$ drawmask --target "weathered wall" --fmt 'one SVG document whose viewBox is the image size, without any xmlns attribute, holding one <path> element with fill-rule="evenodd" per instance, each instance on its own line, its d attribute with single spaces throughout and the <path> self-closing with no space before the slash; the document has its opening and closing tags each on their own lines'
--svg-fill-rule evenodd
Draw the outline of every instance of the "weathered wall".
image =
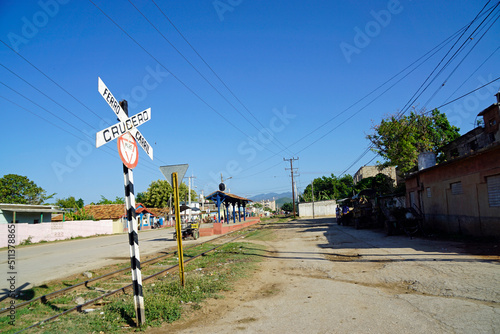
<svg viewBox="0 0 500 334">
<path fill-rule="evenodd" d="M 336 215 L 335 211 L 337 204 L 335 200 L 327 200 L 323 201 L 314 201 L 314 217 L 335 217 Z M 313 218 L 313 202 L 308 202 L 306 203 L 299 203 L 299 216 L 302 218 Z"/>
<path fill-rule="evenodd" d="M 48 241 L 61 240 L 68 239 L 72 237 L 83 237 L 101 234 L 113 234 L 114 224 L 112 220 L 102 220 L 100 221 L 73 221 L 33 224 L 21 223 L 15 224 L 15 234 L 16 245 L 26 240 L 31 237 L 31 242 L 39 242 L 43 240 Z M 0 247 L 7 247 L 8 243 L 9 233 L 8 227 L 13 224 L 0 224 Z"/>
<path fill-rule="evenodd" d="M 487 176 L 500 175 L 500 146 L 479 154 L 464 158 L 424 170 L 406 180 L 407 192 L 407 205 L 410 206 L 410 192 L 416 193 L 416 203 L 425 214 L 425 225 L 429 228 L 446 232 L 477 236 L 495 236 L 500 237 L 500 207 L 490 206 L 488 199 Z M 451 184 L 461 182 L 462 192 L 453 194 Z"/>
</svg>

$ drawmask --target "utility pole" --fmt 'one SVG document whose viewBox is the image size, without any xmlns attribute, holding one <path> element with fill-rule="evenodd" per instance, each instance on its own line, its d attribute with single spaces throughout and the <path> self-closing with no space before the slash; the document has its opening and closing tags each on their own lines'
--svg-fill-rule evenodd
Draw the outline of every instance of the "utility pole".
<svg viewBox="0 0 500 334">
<path fill-rule="evenodd" d="M 311 184 L 312 188 L 312 205 L 313 219 L 315 218 L 314 203 L 314 179 Z"/>
<path fill-rule="evenodd" d="M 189 212 L 188 220 L 191 221 L 191 189 L 191 179 L 196 178 L 195 176 L 188 176 L 190 177 L 185 177 L 189 179 L 188 185 L 189 183 L 188 190 L 188 206 L 190 207 Z"/>
<path fill-rule="evenodd" d="M 291 171 L 292 185 L 292 193 L 293 211 L 294 219 L 296 218 L 295 201 L 295 193 L 294 174 L 293 161 L 300 159 L 297 157 L 298 158 L 291 157 L 293 158 L 287 159 L 283 158 L 284 161 L 289 161 L 291 167 L 288 169 L 289 168 L 285 168 L 285 170 L 290 170 Z M 297 169 L 296 167 L 295 169 Z"/>
<path fill-rule="evenodd" d="M 226 181 L 233 178 L 232 177 L 232 176 L 225 179 L 223 179 L 223 176 L 221 172 L 221 184 L 224 184 L 224 181 Z M 221 189 L 219 190 L 224 191 L 227 189 L 222 190 Z M 230 192 L 228 188 L 228 193 Z"/>
<path fill-rule="evenodd" d="M 169 226 L 171 222 L 171 213 L 173 212 L 172 201 L 172 192 L 169 197 L 169 206 L 168 221 Z"/>
</svg>

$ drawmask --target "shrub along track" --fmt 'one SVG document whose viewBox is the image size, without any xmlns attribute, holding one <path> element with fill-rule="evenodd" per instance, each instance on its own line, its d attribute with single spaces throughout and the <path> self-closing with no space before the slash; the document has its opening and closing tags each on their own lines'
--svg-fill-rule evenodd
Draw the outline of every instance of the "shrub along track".
<svg viewBox="0 0 500 334">
<path fill-rule="evenodd" d="M 32 304 L 33 302 L 50 303 L 50 300 L 62 299 L 72 291 L 86 289 L 87 296 L 92 299 L 81 302 L 75 306 L 66 303 L 67 301 L 60 305 L 54 305 L 56 309 L 67 309 L 62 312 L 47 318 L 39 321 L 33 325 L 20 330 L 18 333 L 31 329 L 75 311 L 81 312 L 93 305 L 100 303 L 105 298 L 120 293 L 124 293 L 128 290 L 132 289 L 132 283 L 125 283 L 130 281 L 130 266 L 108 273 L 67 287 L 32 299 L 16 305 L 17 310 Z M 192 248 L 206 246 L 210 247 L 192 256 L 188 259 L 185 259 L 184 263 L 188 263 L 198 258 L 216 250 L 236 240 L 244 237 L 255 230 L 266 227 L 265 223 L 264 224 L 254 225 L 222 235 L 213 239 L 197 243 L 183 249 L 184 252 Z M 172 251 L 141 262 L 141 269 L 143 273 L 143 284 L 162 274 L 172 271 L 178 267 L 177 251 Z M 153 265 L 164 261 L 177 263 L 169 266 L 159 271 Z M 111 290 L 101 288 L 102 285 L 114 286 Z M 8 308 L 0 309 L 0 314 L 8 312 Z M 115 289 L 117 283 L 120 287 Z M 101 295 L 91 298 L 97 294 Z M 211 246 L 215 242 L 215 246 Z"/>
</svg>

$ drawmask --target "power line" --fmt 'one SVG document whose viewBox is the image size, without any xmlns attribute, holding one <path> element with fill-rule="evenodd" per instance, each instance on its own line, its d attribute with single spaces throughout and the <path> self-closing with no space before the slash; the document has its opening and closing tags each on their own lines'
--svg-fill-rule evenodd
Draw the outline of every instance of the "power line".
<svg viewBox="0 0 500 334">
<path fill-rule="evenodd" d="M 89 0 L 93 5 L 130 39 L 141 49 L 153 59 L 168 72 L 183 86 L 192 94 L 197 98 L 211 110 L 217 114 L 235 129 L 246 137 L 250 137 L 247 133 L 242 130 L 213 107 L 204 99 L 198 94 L 176 75 L 171 71 L 167 67 L 148 51 L 135 39 L 123 28 L 96 4 L 91 0 Z M 263 148 L 273 153 L 275 153 L 266 147 Z"/>
<path fill-rule="evenodd" d="M 476 16 L 469 24 L 462 34 L 456 41 L 450 49 L 440 61 L 429 75 L 420 86 L 415 93 L 405 105 L 401 111 L 396 115 L 396 119 L 401 118 L 405 114 L 408 109 L 410 105 L 414 103 L 432 83 L 442 71 L 458 53 L 458 52 L 469 39 L 476 30 L 483 24 L 486 19 L 494 10 L 500 3 L 499 1 L 491 10 L 489 9 L 489 14 L 469 36 L 467 40 L 463 42 L 461 46 L 434 77 L 421 92 L 417 95 L 420 90 L 431 77 L 434 73 L 439 67 L 441 63 L 445 60 L 448 54 L 452 51 L 454 47 L 459 41 L 465 33 L 480 15 L 484 9 L 490 1 L 488 1 L 481 10 Z M 374 147 L 372 143 L 349 167 L 345 169 L 342 175 L 353 166 L 367 154 L 373 146 Z"/>
<path fill-rule="evenodd" d="M 479 39 L 475 39 L 474 34 L 484 23 L 486 20 L 496 8 L 500 3 L 500 1 L 489 13 L 463 43 L 459 49 L 455 53 L 448 61 L 446 65 L 440 70 L 433 81 L 437 78 L 451 62 L 453 60 L 458 56 L 459 51 L 461 52 L 466 43 L 470 43 L 474 38 L 476 41 L 472 47 L 462 59 L 455 67 L 443 82 L 443 84 L 438 87 L 433 94 L 424 105 L 424 108 L 428 104 L 445 85 L 449 79 L 477 45 L 498 19 L 498 16 L 490 25 Z"/>
<path fill-rule="evenodd" d="M 445 100 L 445 102 L 449 101 L 449 100 L 467 81 L 484 65 L 500 48 L 500 46 L 498 46 L 480 65 L 467 77 L 457 89 Z"/>
<path fill-rule="evenodd" d="M 37 88 L 20 76 L 2 64 L 0 64 L 2 67 L 14 75 L 27 84 L 40 93 L 53 102 L 81 121 L 87 125 L 91 127 L 93 126 L 69 110 L 43 92 Z"/>
<path fill-rule="evenodd" d="M 0 42 L 2 43 L 13 52 L 15 53 L 26 62 L 34 68 L 58 87 L 66 93 L 76 101 L 96 116 L 100 119 L 103 120 L 100 116 L 89 108 L 82 102 L 69 92 L 50 77 L 32 63 L 12 48 L 2 40 L 0 38 Z"/>
<path fill-rule="evenodd" d="M 211 83 L 209 79 L 202 74 L 184 55 L 181 51 L 174 46 L 170 41 L 144 14 L 131 0 L 128 0 L 129 2 L 136 10 L 162 37 L 190 66 L 192 68 L 203 78 L 206 83 L 216 91 L 218 95 L 224 99 L 235 111 L 239 114 L 252 126 L 258 131 L 261 130 L 258 128 L 230 101 Z M 264 126 L 257 120 L 257 121 L 264 129 Z M 283 144 L 282 146 L 286 151 L 286 148 Z M 229 90 L 227 86 L 225 87 Z"/>
<path fill-rule="evenodd" d="M 483 88 L 490 84 L 499 80 L 500 80 L 500 77 L 497 77 L 497 78 L 461 96 L 453 100 L 439 106 L 430 110 L 423 114 L 427 114 L 435 110 L 443 107 L 454 102 L 467 96 L 478 90 Z M 340 175 L 341 176 L 344 174 L 358 162 L 374 147 L 372 143 L 352 164 L 343 171 Z M 376 158 L 376 155 L 375 157 L 371 159 L 368 163 L 368 164 Z"/>
<path fill-rule="evenodd" d="M 79 136 L 74 132 L 69 131 L 63 127 L 60 126 L 54 123 L 35 112 L 31 111 L 30 109 L 26 108 L 15 102 L 4 96 L 0 95 L 0 97 L 14 105 L 31 114 L 39 118 L 53 126 L 66 133 L 82 141 L 87 142 L 88 142 L 88 138 L 90 138 L 90 136 L 86 135 L 87 139 Z M 101 151 L 103 152 L 115 158 L 116 158 L 116 154 L 113 154 L 112 150 L 109 147 L 108 150 Z M 153 169 L 148 166 L 143 166 L 147 169 L 151 169 L 149 170 L 152 171 L 157 172 L 157 169 Z"/>
<path fill-rule="evenodd" d="M 153 3 L 158 9 L 165 18 L 172 26 L 182 38 L 202 61 L 207 67 L 222 84 L 227 90 L 241 105 L 259 124 L 262 128 L 266 128 L 259 120 L 246 106 L 234 93 L 228 86 L 225 82 L 215 71 L 187 39 L 165 13 L 158 5 L 154 0 L 152 0 Z M 278 143 L 282 146 L 285 151 L 289 149 L 283 144 L 276 138 L 275 138 Z"/>
<path fill-rule="evenodd" d="M 326 133 L 305 147 L 301 149 L 298 153 L 302 152 L 313 145 L 344 124 L 379 98 L 395 86 L 410 74 L 414 72 L 418 68 L 427 61 L 445 46 L 456 36 L 466 29 L 466 25 L 444 40 L 399 72 L 390 78 L 366 95 L 341 112 L 337 114 L 310 132 L 294 142 L 289 147 L 295 145 L 319 130 L 344 113 L 368 97 L 414 65 L 423 59 L 423 61 L 390 86 L 360 109 L 348 118 Z M 250 167 L 246 168 L 246 170 L 252 169 L 274 158 L 278 154 L 276 154 Z M 245 178 L 257 175 L 275 167 L 280 164 L 276 164 L 264 170 L 246 177 Z M 277 153 L 283 153 L 283 150 Z"/>
<path fill-rule="evenodd" d="M 308 145 L 301 149 L 298 153 L 302 152 L 313 145 L 340 127 L 383 95 L 395 86 L 429 59 L 443 47 L 449 43 L 449 39 L 458 34 L 458 31 L 438 45 L 419 58 L 411 64 L 402 70 L 353 104 L 349 107 L 336 115 L 318 127 L 291 144 L 290 147 L 298 143 L 314 133 L 347 111 L 379 89 L 396 77 L 418 62 L 442 44 L 444 44 L 437 50 L 431 54 L 413 69 L 386 89 L 376 97 L 370 101 L 356 112 L 333 128 L 328 131 L 317 139 L 312 142 Z M 276 154 L 246 169 L 247 170 L 252 169 L 270 160 L 276 156 Z M 246 177 L 245 178 L 257 175 L 279 165 L 279 163 L 264 170 Z M 283 151 L 278 152 L 282 153 Z"/>
</svg>

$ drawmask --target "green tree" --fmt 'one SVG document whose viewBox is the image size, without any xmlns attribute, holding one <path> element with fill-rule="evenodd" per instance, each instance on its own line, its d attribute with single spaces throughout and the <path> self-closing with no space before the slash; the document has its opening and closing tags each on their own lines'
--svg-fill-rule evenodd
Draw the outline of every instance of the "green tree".
<svg viewBox="0 0 500 334">
<path fill-rule="evenodd" d="M 42 204 L 47 200 L 53 197 L 55 193 L 51 195 L 47 196 L 45 190 L 37 185 L 32 181 L 28 179 L 28 177 L 15 174 L 6 174 L 0 180 L 0 203 L 23 204 Z"/>
<path fill-rule="evenodd" d="M 339 178 L 332 173 L 330 177 L 324 176 L 313 180 L 314 188 L 314 201 L 334 199 L 340 199 L 348 197 L 352 195 L 353 187 L 353 179 L 351 175 L 347 174 Z M 300 202 L 308 202 L 312 201 L 312 187 L 310 183 L 305 189 L 303 193 L 300 197 Z"/>
<path fill-rule="evenodd" d="M 141 203 L 145 204 L 146 196 L 145 198 L 146 194 L 145 192 L 140 192 L 136 194 L 135 198 L 135 202 L 137 203 Z"/>
<path fill-rule="evenodd" d="M 141 202 L 147 207 L 161 208 L 169 206 L 169 201 L 171 194 L 173 197 L 173 190 L 169 183 L 165 180 L 152 181 L 146 192 L 144 192 L 144 200 Z"/>
<path fill-rule="evenodd" d="M 293 212 L 293 203 L 291 202 L 287 202 L 282 205 L 281 209 L 288 212 Z M 297 207 L 296 205 L 296 209 L 297 211 Z"/>
<path fill-rule="evenodd" d="M 70 212 L 66 213 L 66 220 L 72 221 L 77 220 L 95 220 L 94 216 L 86 212 L 85 208 L 80 208 L 74 212 Z"/>
<path fill-rule="evenodd" d="M 181 184 L 179 187 L 179 192 L 180 200 L 188 202 L 189 200 L 188 196 L 189 188 L 185 183 L 181 183 Z M 197 194 L 192 188 L 191 193 L 191 201 L 197 201 L 198 199 Z"/>
<path fill-rule="evenodd" d="M 436 109 L 429 113 L 423 111 L 419 112 L 413 111 L 407 116 L 400 117 L 393 115 L 383 119 L 379 125 L 374 126 L 375 133 L 367 136 L 367 139 L 372 143 L 374 151 L 385 159 L 384 163 L 380 163 L 381 167 L 390 166 L 397 166 L 400 172 L 405 173 L 409 172 L 417 165 L 419 153 L 429 151 L 435 153 L 439 162 L 442 162 L 444 158 L 441 149 L 442 147 L 460 136 L 459 131 L 460 129 L 450 124 L 445 114 Z"/>
<path fill-rule="evenodd" d="M 354 187 L 355 194 L 365 189 L 372 189 L 376 191 L 379 195 L 392 193 L 395 191 L 394 182 L 391 178 L 384 174 L 380 173 L 373 177 L 365 178 L 358 182 Z"/>
<path fill-rule="evenodd" d="M 56 200 L 55 204 L 61 208 L 72 209 L 78 209 L 83 208 L 84 204 L 84 203 L 83 199 L 79 198 L 81 199 L 76 200 L 74 196 L 70 196 L 70 197 L 59 199 Z"/>
<path fill-rule="evenodd" d="M 115 200 L 112 200 L 108 199 L 102 195 L 101 194 L 101 199 L 100 201 L 96 203 L 92 202 L 91 205 L 99 205 L 118 204 L 124 204 L 125 202 L 125 201 L 124 197 L 115 196 Z"/>
<path fill-rule="evenodd" d="M 161 208 L 169 206 L 169 200 L 171 195 L 173 196 L 173 189 L 170 185 L 166 180 L 158 180 L 152 182 L 146 191 L 138 195 L 136 202 L 140 202 L 149 207 Z M 185 183 L 181 183 L 179 189 L 179 193 L 180 201 L 184 201 L 188 202 L 188 194 L 189 190 L 188 187 Z M 198 199 L 197 193 L 193 190 L 191 190 L 191 201 L 197 201 Z"/>
</svg>

